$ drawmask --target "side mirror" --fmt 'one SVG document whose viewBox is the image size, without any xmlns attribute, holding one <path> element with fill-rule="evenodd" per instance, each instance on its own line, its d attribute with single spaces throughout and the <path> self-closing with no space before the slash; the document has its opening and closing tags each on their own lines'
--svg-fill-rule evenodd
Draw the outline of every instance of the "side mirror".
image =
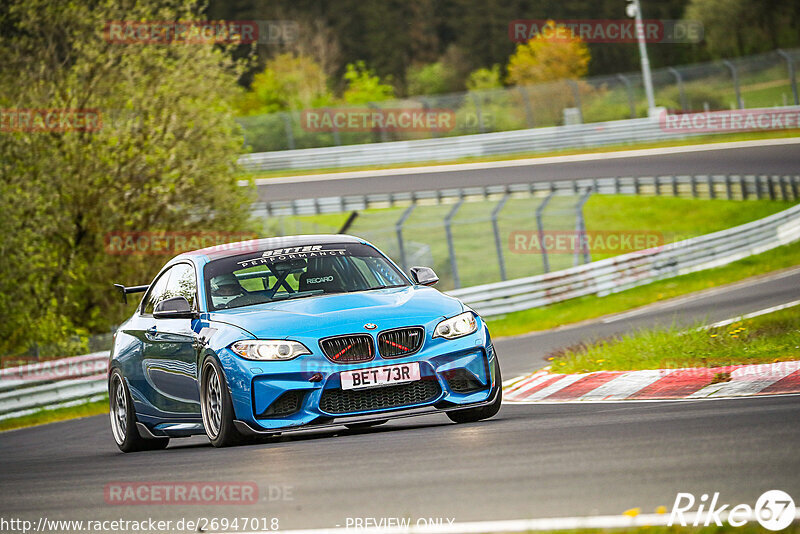
<svg viewBox="0 0 800 534">
<path fill-rule="evenodd" d="M 428 286 L 431 286 L 437 283 L 439 279 L 433 269 L 426 267 L 411 267 L 410 270 L 412 280 L 417 284 Z"/>
<path fill-rule="evenodd" d="M 179 296 L 166 299 L 156 304 L 153 314 L 154 318 L 159 319 L 193 319 L 197 315 L 192 310 L 188 301 L 185 297 Z"/>
</svg>

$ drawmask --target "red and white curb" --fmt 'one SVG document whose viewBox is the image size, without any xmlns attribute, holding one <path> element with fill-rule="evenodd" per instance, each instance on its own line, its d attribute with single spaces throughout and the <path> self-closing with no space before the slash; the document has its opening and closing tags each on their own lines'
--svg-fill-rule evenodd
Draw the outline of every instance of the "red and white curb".
<svg viewBox="0 0 800 534">
<path fill-rule="evenodd" d="M 769 364 L 739 365 L 711 368 L 694 368 L 629 371 L 602 371 L 580 374 L 565 374 L 553 373 L 545 369 L 504 382 L 504 403 L 537 403 L 584 401 L 654 400 L 665 399 L 698 399 L 800 393 L 800 361 L 787 361 Z"/>
</svg>

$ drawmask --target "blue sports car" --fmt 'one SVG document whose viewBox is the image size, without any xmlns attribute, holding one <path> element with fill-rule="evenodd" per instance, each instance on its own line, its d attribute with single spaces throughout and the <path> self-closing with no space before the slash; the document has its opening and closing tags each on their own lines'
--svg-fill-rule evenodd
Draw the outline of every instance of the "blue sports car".
<svg viewBox="0 0 800 534">
<path fill-rule="evenodd" d="M 341 235 L 271 238 L 218 246 L 181 254 L 167 263 L 149 286 L 117 287 L 125 298 L 129 293 L 145 292 L 137 311 L 116 331 L 109 369 L 110 422 L 114 439 L 123 452 L 164 448 L 170 439 L 205 433 L 215 447 L 243 443 L 255 437 L 330 426 L 369 427 L 391 419 L 441 411 L 455 422 L 474 422 L 497 414 L 502 396 L 500 369 L 487 328 L 479 316 L 461 302 L 430 287 L 439 280 L 430 268 L 410 268 L 410 278 L 374 246 L 360 238 Z"/>
</svg>

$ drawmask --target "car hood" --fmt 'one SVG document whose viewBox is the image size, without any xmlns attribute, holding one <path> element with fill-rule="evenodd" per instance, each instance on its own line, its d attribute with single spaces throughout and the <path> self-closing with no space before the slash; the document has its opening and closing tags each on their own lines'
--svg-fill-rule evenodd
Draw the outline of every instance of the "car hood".
<svg viewBox="0 0 800 534">
<path fill-rule="evenodd" d="M 347 331 L 362 331 L 365 323 L 375 323 L 381 330 L 407 324 L 423 324 L 436 319 L 456 315 L 466 309 L 459 300 L 445 295 L 432 288 L 419 286 L 399 287 L 353 293 L 323 295 L 255 305 L 210 313 L 210 321 L 234 325 L 248 331 L 258 338 L 283 338 L 299 334 L 306 335 L 334 330 Z"/>
</svg>

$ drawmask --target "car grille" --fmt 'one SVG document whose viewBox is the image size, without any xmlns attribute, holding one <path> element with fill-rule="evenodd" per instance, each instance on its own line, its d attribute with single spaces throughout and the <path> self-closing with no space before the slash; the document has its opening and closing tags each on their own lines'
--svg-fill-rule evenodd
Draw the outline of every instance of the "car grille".
<svg viewBox="0 0 800 534">
<path fill-rule="evenodd" d="M 423 328 L 419 327 L 411 327 L 386 331 L 381 333 L 378 337 L 378 345 L 380 353 L 383 358 L 396 358 L 412 354 L 418 351 L 422 345 L 425 332 Z"/>
<path fill-rule="evenodd" d="M 369 361 L 374 358 L 374 353 L 372 337 L 366 334 L 355 334 L 324 339 L 320 341 L 320 345 L 324 353 L 329 360 L 335 363 L 356 363 Z"/>
<path fill-rule="evenodd" d="M 324 391 L 320 403 L 320 410 L 332 414 L 353 413 L 407 406 L 420 404 L 434 400 L 440 395 L 441 389 L 436 379 L 423 379 L 411 383 L 360 390 L 352 390 L 330 389 Z"/>
<path fill-rule="evenodd" d="M 292 414 L 298 411 L 301 403 L 302 392 L 296 391 L 288 391 L 279 396 L 263 413 L 258 416 L 258 418 L 265 418 L 284 417 Z"/>
</svg>

